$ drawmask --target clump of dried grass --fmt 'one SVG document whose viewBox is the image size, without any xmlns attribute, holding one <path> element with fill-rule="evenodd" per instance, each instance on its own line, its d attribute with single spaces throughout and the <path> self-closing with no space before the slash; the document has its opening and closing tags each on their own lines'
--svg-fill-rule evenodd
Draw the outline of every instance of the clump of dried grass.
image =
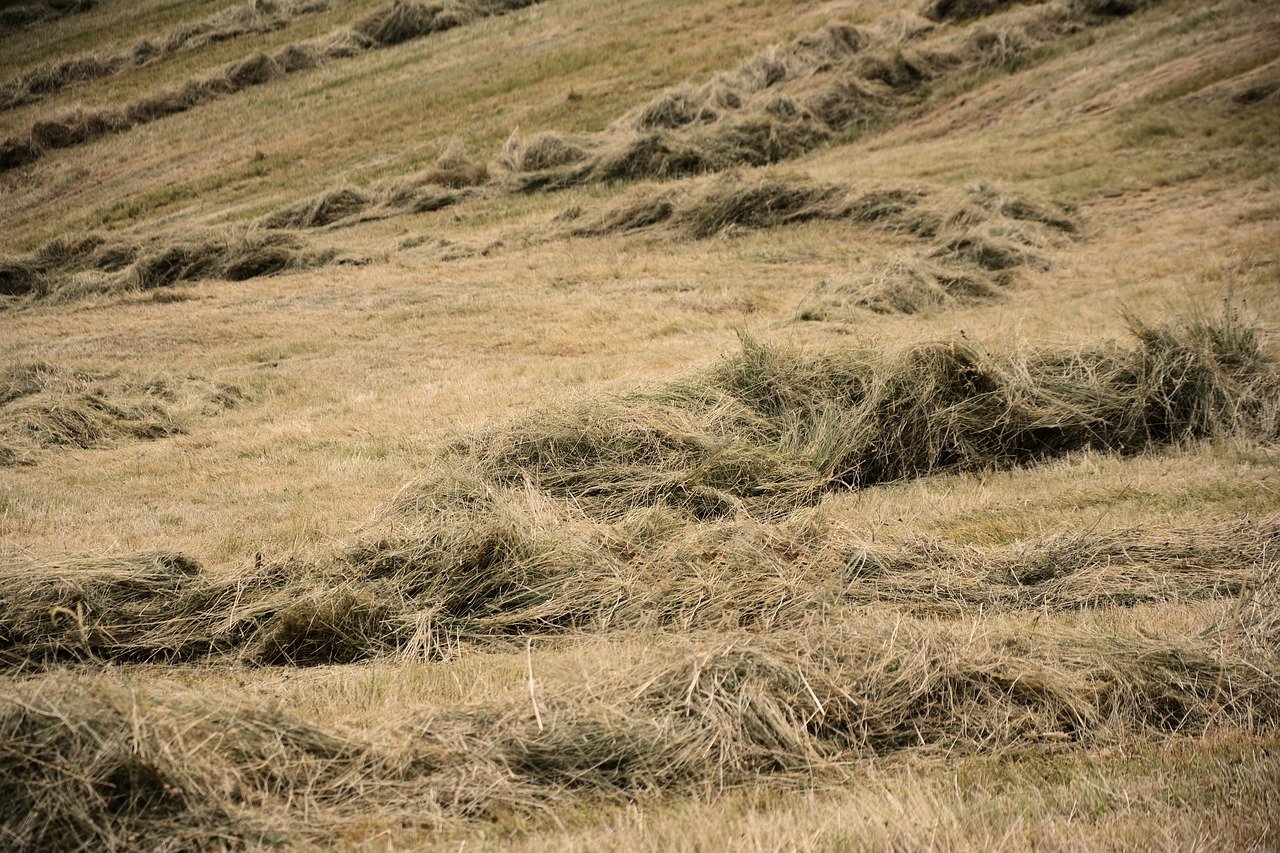
<svg viewBox="0 0 1280 853">
<path fill-rule="evenodd" d="M 56 239 L 27 256 L 0 256 L 0 296 L 8 296 L 12 305 L 31 300 L 68 300 L 95 294 L 153 290 L 181 283 L 208 280 L 242 281 L 290 270 L 306 269 L 343 261 L 336 251 L 311 249 L 300 237 L 251 229 L 216 231 L 174 239 L 159 234 L 143 241 L 109 240 L 98 235 Z"/>
<path fill-rule="evenodd" d="M 195 701 L 190 695 L 148 696 L 117 679 L 55 676 L 9 688 L 0 701 L 0 790 L 5 825 L 19 844 L 77 847 L 187 839 L 196 846 L 219 840 L 261 841 L 262 826 L 298 828 L 304 820 L 321 839 L 337 837 L 345 822 L 374 808 L 404 820 L 440 822 L 552 807 L 582 795 L 627 797 L 646 792 L 712 790 L 745 783 L 794 785 L 841 778 L 858 758 L 908 752 L 988 753 L 1068 744 L 1095 745 L 1173 733 L 1192 735 L 1226 723 L 1249 729 L 1274 725 L 1280 710 L 1277 682 L 1266 669 L 1197 642 L 1174 642 L 1130 632 L 1111 635 L 1036 623 L 956 624 L 865 614 L 857 618 L 763 637 L 735 633 L 662 640 L 639 669 L 607 669 L 533 701 L 431 711 L 384 723 L 358 736 L 300 721 L 241 700 Z"/>
<path fill-rule="evenodd" d="M 351 187 L 342 187 L 322 193 L 299 203 L 282 209 L 263 219 L 263 226 L 272 229 L 298 229 L 325 226 L 365 211 L 377 202 L 371 193 Z"/>
<path fill-rule="evenodd" d="M 244 394 L 235 386 L 189 377 L 174 379 L 155 378 L 146 380 L 115 374 L 98 374 L 74 371 L 45 363 L 18 363 L 0 369 L 0 465 L 31 463 L 44 449 L 96 447 L 123 439 L 153 439 L 183 432 L 192 417 L 212 414 L 239 402 Z"/>
<path fill-rule="evenodd" d="M 943 471 L 1023 464 L 1088 447 L 1134 453 L 1152 445 L 1237 432 L 1271 438 L 1277 434 L 1277 368 L 1263 350 L 1255 330 L 1229 311 L 1217 317 L 1196 317 L 1179 324 L 1149 326 L 1134 320 L 1132 342 L 1089 349 L 990 355 L 961 340 L 913 345 L 894 353 L 854 346 L 809 355 L 747 341 L 742 352 L 705 374 L 661 388 L 534 413 L 458 444 L 444 458 L 486 481 L 501 486 L 529 483 L 550 496 L 572 500 L 591 515 L 611 519 L 636 509 L 661 503 L 711 517 L 741 510 L 762 517 L 778 516 L 811 502 L 823 489 L 862 486 Z"/>
<path fill-rule="evenodd" d="M 67 15 L 86 12 L 96 7 L 101 0 L 37 0 L 37 2 L 7 4 L 0 11 L 0 27 L 9 30 L 14 30 L 44 21 L 56 19 Z"/>
</svg>

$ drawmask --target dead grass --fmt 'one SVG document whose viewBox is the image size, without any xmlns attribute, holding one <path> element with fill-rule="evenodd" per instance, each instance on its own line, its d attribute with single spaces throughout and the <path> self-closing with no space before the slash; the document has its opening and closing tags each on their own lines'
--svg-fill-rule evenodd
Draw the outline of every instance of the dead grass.
<svg viewBox="0 0 1280 853">
<path fill-rule="evenodd" d="M 273 54 L 260 52 L 229 63 L 206 75 L 188 80 L 185 84 L 119 106 L 94 109 L 77 108 L 34 122 L 27 133 L 0 140 L 0 171 L 14 169 L 37 161 L 50 151 L 75 146 L 202 106 L 249 88 L 369 50 L 384 48 L 458 26 L 491 14 L 500 14 L 529 5 L 537 0 L 505 0 L 501 2 L 458 2 L 448 7 L 398 0 L 359 22 L 351 30 L 341 30 L 317 41 L 287 45 Z"/>
<path fill-rule="evenodd" d="M 242 228 L 186 236 L 158 235 L 145 240 L 109 239 L 95 233 L 77 238 L 57 238 L 28 256 L 0 256 L 0 298 L 7 298 L 0 306 L 11 308 L 39 301 L 68 301 L 96 294 L 112 294 L 153 290 L 187 282 L 207 280 L 241 281 L 293 270 L 354 261 L 331 250 L 314 250 L 297 236 Z"/>
<path fill-rule="evenodd" d="M 932 38 L 933 25 L 923 19 L 915 25 L 899 16 L 886 19 L 876 28 L 830 27 L 770 49 L 700 87 L 685 85 L 664 93 L 598 135 L 569 138 L 543 131 L 523 145 L 513 136 L 498 162 L 513 175 L 510 186 L 519 191 L 554 189 L 583 183 L 670 178 L 743 166 L 760 166 L 794 158 L 830 140 L 910 115 L 940 82 L 985 66 L 1001 64 L 1068 35 L 1134 12 L 1144 5 L 1068 0 L 1009 10 L 955 31 L 946 28 Z M 543 157 L 542 152 L 563 153 L 563 157 Z"/>
<path fill-rule="evenodd" d="M 794 786 L 857 771 L 856 760 L 899 753 L 999 753 L 1028 744 L 1108 744 L 1137 736 L 1194 735 L 1221 723 L 1265 732 L 1280 711 L 1275 679 L 1249 661 L 1213 648 L 1125 632 L 1103 638 L 1092 632 L 1021 624 L 984 627 L 872 616 L 763 638 L 732 633 L 665 642 L 662 656 L 636 670 L 599 672 L 587 690 L 539 697 L 502 707 L 443 709 L 357 734 L 316 726 L 259 705 L 138 691 L 112 677 L 50 676 L 8 689 L 0 719 L 4 818 L 12 838 L 23 844 L 73 847 L 183 840 L 199 844 L 221 839 L 262 843 L 267 825 L 285 833 L 332 832 L 371 809 L 418 824 L 536 811 L 580 797 L 618 798 L 722 789 L 740 784 Z"/>
<path fill-rule="evenodd" d="M 182 52 L 247 35 L 274 31 L 285 27 L 293 18 L 326 11 L 334 6 L 334 0 L 300 0 L 278 4 L 272 0 L 254 0 L 248 3 L 226 9 L 199 21 L 181 24 L 159 38 L 144 38 L 121 50 L 103 53 L 88 53 L 41 64 L 0 85 L 0 111 L 35 102 L 91 81 L 142 67 Z"/>
<path fill-rule="evenodd" d="M 96 447 L 127 439 L 153 439 L 184 432 L 193 417 L 212 414 L 241 402 L 245 394 L 237 387 L 192 377 L 145 379 L 116 374 L 98 374 L 74 371 L 46 363 L 12 364 L 0 371 L 0 466 L 31 463 L 42 450 Z"/>
<path fill-rule="evenodd" d="M 17 3 L 10 3 L 0 10 L 0 26 L 7 30 L 15 30 L 68 15 L 90 11 L 99 5 L 100 0 L 37 0 L 37 2 Z"/>
</svg>

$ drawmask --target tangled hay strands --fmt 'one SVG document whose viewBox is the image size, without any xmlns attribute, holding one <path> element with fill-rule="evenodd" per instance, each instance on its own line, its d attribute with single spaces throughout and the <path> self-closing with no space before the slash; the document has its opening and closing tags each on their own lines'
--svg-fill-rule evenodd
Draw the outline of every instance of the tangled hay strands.
<svg viewBox="0 0 1280 853">
<path fill-rule="evenodd" d="M 489 0 L 441 5 L 395 0 L 392 4 L 369 15 L 351 29 L 338 31 L 323 39 L 288 45 L 271 54 L 261 52 L 227 64 L 202 77 L 193 78 L 181 86 L 150 95 L 121 106 L 96 109 L 75 108 L 60 115 L 35 121 L 27 132 L 0 141 L 0 171 L 17 168 L 37 161 L 50 151 L 75 146 L 201 106 L 249 88 L 276 80 L 286 75 L 371 50 L 389 47 L 490 15 L 498 15 L 527 6 L 538 0 Z"/>
<path fill-rule="evenodd" d="M 694 240 L 750 229 L 767 229 L 808 221 L 838 221 L 866 224 L 932 241 L 922 250 L 902 252 L 880 261 L 852 279 L 829 280 L 807 295 L 797 310 L 799 320 L 853 321 L 864 313 L 917 313 L 925 309 L 988 302 L 1019 281 L 1024 269 L 1047 270 L 1050 264 L 1043 251 L 1080 231 L 1075 211 L 1064 205 L 1013 195 L 983 183 L 958 194 L 943 195 L 919 188 L 881 188 L 859 191 L 845 184 L 816 182 L 804 175 L 771 174 L 748 182 L 731 171 L 706 185 L 701 191 L 651 187 L 630 193 L 600 212 L 556 217 L 568 235 L 578 237 L 626 233 L 661 225 Z"/>
<path fill-rule="evenodd" d="M 72 371 L 46 363 L 13 364 L 0 370 L 0 466 L 31 463 L 41 450 L 56 448 L 86 448 L 100 446 L 121 439 L 153 439 L 183 432 L 191 417 L 211 415 L 238 404 L 245 396 L 238 387 L 193 377 L 137 379 L 119 375 L 103 375 Z"/>
<path fill-rule="evenodd" d="M 340 227 L 400 213 L 425 213 L 443 209 L 484 194 L 480 187 L 488 180 L 488 168 L 455 152 L 446 151 L 433 167 L 408 177 L 383 181 L 367 189 L 342 186 L 281 209 L 265 217 L 261 223 L 263 227 L 274 230 Z"/>
<path fill-rule="evenodd" d="M 598 134 L 571 138 L 544 131 L 524 141 L 513 134 L 497 162 L 508 174 L 508 186 L 517 191 L 542 191 L 601 181 L 665 179 L 747 165 L 760 166 L 794 158 L 846 131 L 879 125 L 906 114 L 927 95 L 929 84 L 963 71 L 1008 60 L 1087 27 L 1100 25 L 1144 7 L 1144 3 L 1115 4 L 1101 0 L 1059 0 L 998 12 L 974 24 L 939 29 L 923 18 L 898 15 L 872 28 L 832 26 L 768 50 L 702 86 L 684 85 L 663 93 Z"/>
<path fill-rule="evenodd" d="M 0 85 L 0 111 L 32 103 L 92 81 L 142 67 L 176 54 L 247 35 L 276 31 L 285 27 L 294 18 L 326 11 L 334 7 L 336 0 L 303 0 L 278 4 L 272 0 L 254 0 L 223 10 L 202 20 L 180 24 L 159 38 L 144 38 L 126 48 L 106 54 L 88 53 L 44 63 Z"/>
<path fill-rule="evenodd" d="M 441 459 L 462 472 L 463 481 L 502 487 L 532 486 L 549 497 L 572 501 L 591 517 L 607 520 L 661 504 L 706 520 L 742 512 L 761 518 L 776 518 L 812 503 L 824 490 L 860 487 L 943 472 L 1028 464 L 1088 448 L 1131 454 L 1153 446 L 1218 435 L 1241 434 L 1272 441 L 1280 432 L 1280 374 L 1253 329 L 1230 306 L 1218 315 L 1192 316 L 1178 323 L 1154 326 L 1132 321 L 1132 342 L 1103 344 L 1086 349 L 990 355 L 961 339 L 909 345 L 898 351 L 855 345 L 808 353 L 745 341 L 742 352 L 702 374 L 658 388 L 532 412 L 455 444 Z"/>
<path fill-rule="evenodd" d="M 1169 641 L 1129 632 L 1109 636 L 1040 623 L 968 626 L 864 614 L 854 619 L 765 638 L 737 633 L 664 640 L 642 667 L 601 672 L 541 699 L 541 708 L 513 702 L 422 712 L 358 734 L 310 724 L 242 699 L 145 694 L 116 677 L 54 675 L 9 687 L 0 698 L 0 818 L 11 841 L 21 845 L 81 848 L 184 838 L 196 846 L 216 840 L 262 841 L 265 825 L 331 833 L 374 808 L 394 818 L 429 824 L 553 807 L 581 795 L 630 797 L 644 792 L 711 790 L 741 784 L 793 786 L 840 778 L 860 758 L 908 752 L 1000 753 L 1006 749 L 1108 744 L 1127 738 L 1199 733 L 1224 722 L 1250 729 L 1274 726 L 1280 713 L 1280 691 L 1273 675 L 1234 649 Z"/>
<path fill-rule="evenodd" d="M 396 649 L 439 646 L 443 635 L 485 637 L 521 631 L 626 625 L 785 624 L 792 614 L 884 600 L 923 611 L 991 607 L 1071 608 L 1232 594 L 1274 538 L 1274 523 L 1153 543 L 1131 536 L 1133 549 L 1106 539 L 1052 540 L 1018 553 L 978 553 L 927 544 L 875 549 L 805 513 L 826 492 L 943 472 L 1031 464 L 1086 447 L 1126 453 L 1198 438 L 1235 435 L 1271 442 L 1280 436 L 1280 376 L 1250 328 L 1230 314 L 1166 327 L 1134 326 L 1135 345 L 991 357 L 959 342 L 912 346 L 895 355 L 858 347 L 808 354 L 747 343 L 742 354 L 706 372 L 660 388 L 525 415 L 447 447 L 428 476 L 404 489 L 383 517 L 333 566 L 252 575 L 255 592 L 240 606 L 228 605 L 235 579 L 197 576 L 178 584 L 181 601 L 162 601 L 151 616 L 89 608 L 99 644 L 46 618 L 53 608 L 81 612 L 65 600 L 58 571 L 41 587 L 20 564 L 4 587 L 36 598 L 9 611 L 30 614 L 8 627 L 5 660 L 12 666 L 37 665 L 66 656 L 135 659 L 229 652 L 260 661 L 315 663 L 352 660 Z M 221 633 L 228 611 L 244 617 Z"/>
<path fill-rule="evenodd" d="M 934 540 L 871 543 L 821 518 L 799 517 L 777 525 L 739 520 L 697 524 L 670 513 L 648 512 L 612 524 L 592 523 L 562 509 L 522 506 L 504 496 L 501 504 L 486 512 L 401 515 L 364 534 L 343 565 L 328 568 L 282 563 L 234 575 L 209 575 L 179 553 L 41 564 L 13 561 L 0 565 L 0 663 L 10 670 L 40 669 L 64 661 L 116 663 L 218 659 L 291 666 L 348 663 L 388 654 L 433 658 L 444 653 L 449 639 L 484 643 L 531 634 L 708 629 L 786 630 L 813 618 L 838 618 L 852 607 L 889 604 L 901 612 L 952 617 L 978 613 L 1075 610 L 1236 596 L 1273 563 L 1280 538 L 1280 519 L 1273 517 L 1156 535 L 1127 531 L 1104 535 L 1064 535 L 995 548 L 968 548 Z"/>
<path fill-rule="evenodd" d="M 78 238 L 57 238 L 28 256 L 0 256 L 0 297 L 13 306 L 39 300 L 68 300 L 99 294 L 145 291 L 201 280 L 241 281 L 288 271 L 354 261 L 331 250 L 314 250 L 297 236 L 254 229 L 237 229 L 171 239 L 162 235 L 140 242 L 90 235 Z"/>
</svg>

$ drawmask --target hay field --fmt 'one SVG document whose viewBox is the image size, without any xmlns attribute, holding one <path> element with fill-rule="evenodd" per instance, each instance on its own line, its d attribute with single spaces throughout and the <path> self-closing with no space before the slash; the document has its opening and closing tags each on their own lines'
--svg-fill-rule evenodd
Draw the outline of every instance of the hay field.
<svg viewBox="0 0 1280 853">
<path fill-rule="evenodd" d="M 28 0 L 0 5 L 0 841 L 4 849 L 1053 849 L 1280 848 L 1280 9 L 1259 0 L 442 0 Z"/>
</svg>

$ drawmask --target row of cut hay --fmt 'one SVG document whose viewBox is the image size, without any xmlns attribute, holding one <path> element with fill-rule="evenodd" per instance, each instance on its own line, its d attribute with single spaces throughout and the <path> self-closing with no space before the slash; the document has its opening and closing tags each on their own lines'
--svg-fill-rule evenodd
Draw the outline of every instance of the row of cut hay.
<svg viewBox="0 0 1280 853">
<path fill-rule="evenodd" d="M 485 183 L 489 177 L 487 167 L 455 152 L 445 152 L 433 167 L 406 178 L 383 181 L 367 189 L 342 186 L 278 210 L 263 219 L 261 224 L 268 229 L 309 229 L 334 225 L 343 226 L 400 212 L 423 213 L 443 209 L 480 194 L 474 188 Z"/>
<path fill-rule="evenodd" d="M 935 473 L 1029 464 L 1087 448 L 1126 453 L 1197 438 L 1242 434 L 1268 441 L 1280 434 L 1280 370 L 1262 346 L 1258 331 L 1228 308 L 1218 315 L 1196 315 L 1173 324 L 1147 325 L 1135 320 L 1129 342 L 1103 342 L 1087 347 L 988 354 L 964 339 L 911 344 L 887 352 L 883 345 L 856 344 L 809 352 L 746 341 L 741 353 L 704 372 L 661 387 L 534 411 L 456 443 L 442 454 L 440 462 L 494 488 L 529 486 L 550 497 L 571 501 L 592 518 L 617 519 L 634 510 L 663 505 L 706 519 L 744 512 L 758 518 L 777 518 L 813 502 L 825 490 L 862 487 Z"/>
<path fill-rule="evenodd" d="M 660 95 L 644 107 L 617 120 L 602 133 L 570 136 L 542 131 L 525 137 L 514 131 L 497 156 L 491 190 L 539 191 L 595 181 L 666 179 L 745 166 L 762 166 L 793 158 L 849 128 L 874 125 L 903 112 L 941 75 L 1004 59 L 1009 51 L 1024 52 L 1082 27 L 1104 22 L 1112 16 L 1109 5 L 1087 0 L 1066 0 L 1010 16 L 992 25 L 1003 35 L 998 44 L 989 38 L 989 28 L 974 28 L 942 38 L 939 44 L 917 50 L 916 44 L 933 30 L 932 23 L 910 15 L 891 17 L 872 30 L 835 25 L 767 50 L 701 88 L 682 87 Z M 385 203 L 386 193 L 340 186 L 275 213 L 268 220 L 272 227 L 315 227 L 342 220 L 355 221 L 366 212 L 418 212 L 419 205 Z M 629 199 L 599 221 L 582 226 L 585 234 L 629 230 L 666 221 L 675 213 L 673 196 L 659 192 Z M 490 180 L 487 172 L 469 171 L 460 186 L 476 186 Z M 465 198 L 457 195 L 425 208 L 430 210 Z"/>
<path fill-rule="evenodd" d="M 785 630 L 817 616 L 837 618 L 849 608 L 876 605 L 921 615 L 956 616 L 980 612 L 1055 611 L 1235 597 L 1276 560 L 1280 518 L 1273 517 L 1156 535 L 1127 531 L 1106 535 L 1063 535 L 995 548 L 964 547 L 934 540 L 871 542 L 818 514 L 770 524 L 741 519 L 695 524 L 671 511 L 638 512 L 612 524 L 592 521 L 562 505 L 513 491 L 476 496 L 471 507 L 398 508 L 348 550 L 343 563 L 327 567 L 280 563 L 230 575 L 209 575 L 182 555 L 168 554 L 38 564 L 13 560 L 0 565 L 0 661 L 6 669 L 40 669 L 64 661 L 120 663 L 214 659 L 297 666 L 353 662 L 389 653 L 430 660 L 460 640 L 484 642 L 528 634 L 705 629 Z"/>
<path fill-rule="evenodd" d="M 396 0 L 392 4 L 369 15 L 349 29 L 341 30 L 321 39 L 287 45 L 271 54 L 261 52 L 225 65 L 208 74 L 187 81 L 184 85 L 135 100 L 122 106 L 93 109 L 78 108 L 34 122 L 28 132 L 0 141 L 0 172 L 35 162 L 50 151 L 75 146 L 191 109 L 296 72 L 447 29 L 486 15 L 499 14 L 528 5 L 535 0 L 461 0 L 448 6 Z"/>
<path fill-rule="evenodd" d="M 1173 734 L 1193 736 L 1222 725 L 1252 732 L 1272 731 L 1280 713 L 1280 684 L 1267 660 L 1248 657 L 1247 647 L 1195 640 L 1171 641 L 1135 632 L 1106 635 L 1039 622 L 951 624 L 868 613 L 850 620 L 763 637 L 732 633 L 657 642 L 641 667 L 594 672 L 523 702 L 499 701 L 464 708 L 423 710 L 358 733 L 317 726 L 244 699 L 140 691 L 119 676 L 54 675 L 9 686 L 0 696 L 0 820 L 11 843 L 26 847 L 79 849 L 160 844 L 266 843 L 268 827 L 328 841 L 373 812 L 395 824 L 437 826 L 446 821 L 550 809 L 575 799 L 716 790 L 744 784 L 802 786 L 857 771 L 856 759 L 904 753 L 976 753 L 1113 744 Z"/>
<path fill-rule="evenodd" d="M 793 158 L 845 132 L 881 124 L 909 112 L 939 79 L 974 68 L 1003 62 L 1085 28 L 1100 25 L 1147 5 L 1142 3 L 1116 4 L 1101 0 L 1060 0 L 1014 9 L 965 27 L 943 29 L 934 39 L 934 25 L 925 19 L 897 16 L 872 29 L 833 26 L 761 53 L 733 72 L 720 75 L 701 87 L 683 86 L 663 94 L 598 134 L 569 137 L 543 131 L 525 140 L 513 134 L 498 160 L 511 173 L 510 186 L 519 191 L 535 191 L 600 181 L 664 179 L 743 166 L 759 166 Z"/>
<path fill-rule="evenodd" d="M 237 404 L 244 396 L 236 386 L 204 380 L 196 377 L 139 379 L 121 375 L 78 372 L 45 363 L 19 363 L 0 368 L 0 467 L 33 462 L 39 451 L 47 449 L 96 447 L 122 439 L 152 439 L 183 432 L 190 417 L 212 414 Z"/>
<path fill-rule="evenodd" d="M 171 239 L 162 235 L 142 241 L 106 238 L 93 234 L 78 238 L 57 238 L 27 256 L 0 256 L 0 303 L 13 305 L 36 300 L 67 300 L 95 294 L 143 291 L 203 280 L 239 281 L 344 261 L 334 250 L 314 250 L 296 236 L 251 229 L 239 229 Z"/>
<path fill-rule="evenodd" d="M 99 4 L 102 0 L 36 0 L 36 2 L 18 3 L 7 3 L 0 10 L 0 36 L 37 23 L 56 19 L 69 15 L 90 11 Z"/>
<path fill-rule="evenodd" d="M 990 606 L 1063 608 L 1233 593 L 1275 533 L 1270 523 L 1234 532 L 1242 546 L 1234 552 L 1212 533 L 1188 550 L 1167 541 L 1159 557 L 1135 540 L 1131 558 L 1118 559 L 1122 546 L 1091 540 L 1042 543 L 1032 556 L 981 554 L 968 563 L 954 548 L 875 549 L 803 512 L 827 492 L 938 472 L 1026 465 L 1088 447 L 1126 453 L 1197 438 L 1237 436 L 1272 442 L 1280 435 L 1280 376 L 1252 331 L 1231 316 L 1168 327 L 1134 326 L 1135 343 L 991 357 L 959 341 L 908 347 L 894 354 L 857 346 L 812 354 L 753 344 L 716 368 L 663 387 L 525 415 L 446 447 L 425 478 L 403 489 L 382 520 L 333 566 L 292 574 L 232 612 L 254 615 L 227 642 L 209 640 L 207 624 L 227 625 L 224 583 L 199 576 L 175 591 L 185 603 L 159 602 L 155 619 L 89 607 L 103 641 L 78 647 L 79 624 L 55 628 L 43 615 L 56 608 L 73 612 L 54 571 L 43 587 L 20 565 L 5 586 L 36 597 L 9 633 L 9 665 L 40 664 L 64 655 L 130 660 L 231 650 L 257 660 L 308 662 L 355 659 L 395 648 L 432 648 L 446 632 L 483 636 L 524 630 L 633 624 L 771 624 L 801 613 L 881 600 L 924 610 Z M 164 639 L 191 629 L 191 642 Z"/>
<path fill-rule="evenodd" d="M 274 31 L 285 27 L 293 18 L 325 11 L 333 7 L 335 0 L 299 0 L 280 5 L 271 0 L 254 0 L 231 7 L 201 20 L 178 25 L 159 38 L 143 38 L 127 48 L 107 53 L 88 53 L 40 64 L 0 85 L 0 111 L 35 102 L 94 80 L 142 67 L 176 54 L 247 35 Z"/>
<path fill-rule="evenodd" d="M 926 249 L 898 252 L 851 277 L 825 281 L 806 296 L 797 313 L 799 319 L 849 322 L 871 313 L 917 313 L 925 309 L 977 304 L 998 298 L 1026 269 L 1047 270 L 1050 264 L 1043 251 L 1080 228 L 1074 210 L 1063 205 L 1012 195 L 985 183 L 949 196 L 921 189 L 883 188 L 859 191 L 845 184 L 816 182 L 803 175 L 773 174 L 749 181 L 729 172 L 698 191 L 654 187 L 628 194 L 599 213 L 557 219 L 570 222 L 565 232 L 575 237 L 622 233 L 662 225 L 696 240 L 744 229 L 764 229 L 817 220 L 872 224 L 893 232 L 930 240 Z"/>
<path fill-rule="evenodd" d="M 938 250 L 960 252 L 971 229 L 995 222 L 1001 233 L 1010 232 L 1010 240 L 1030 245 L 1044 244 L 1052 233 L 1075 234 L 1081 227 L 1073 207 L 1004 191 L 989 183 L 980 183 L 959 194 L 947 195 L 922 187 L 879 187 L 862 191 L 846 183 L 818 182 L 803 174 L 768 172 L 752 180 L 733 170 L 698 188 L 649 188 L 628 194 L 596 214 L 576 217 L 569 233 L 575 236 L 596 236 L 629 232 L 656 224 L 668 224 L 685 237 L 703 239 L 741 229 L 766 229 L 815 220 L 842 220 L 883 225 L 887 230 L 927 238 L 947 240 Z M 1042 230 L 1043 234 L 1014 234 L 1017 227 Z"/>
</svg>

